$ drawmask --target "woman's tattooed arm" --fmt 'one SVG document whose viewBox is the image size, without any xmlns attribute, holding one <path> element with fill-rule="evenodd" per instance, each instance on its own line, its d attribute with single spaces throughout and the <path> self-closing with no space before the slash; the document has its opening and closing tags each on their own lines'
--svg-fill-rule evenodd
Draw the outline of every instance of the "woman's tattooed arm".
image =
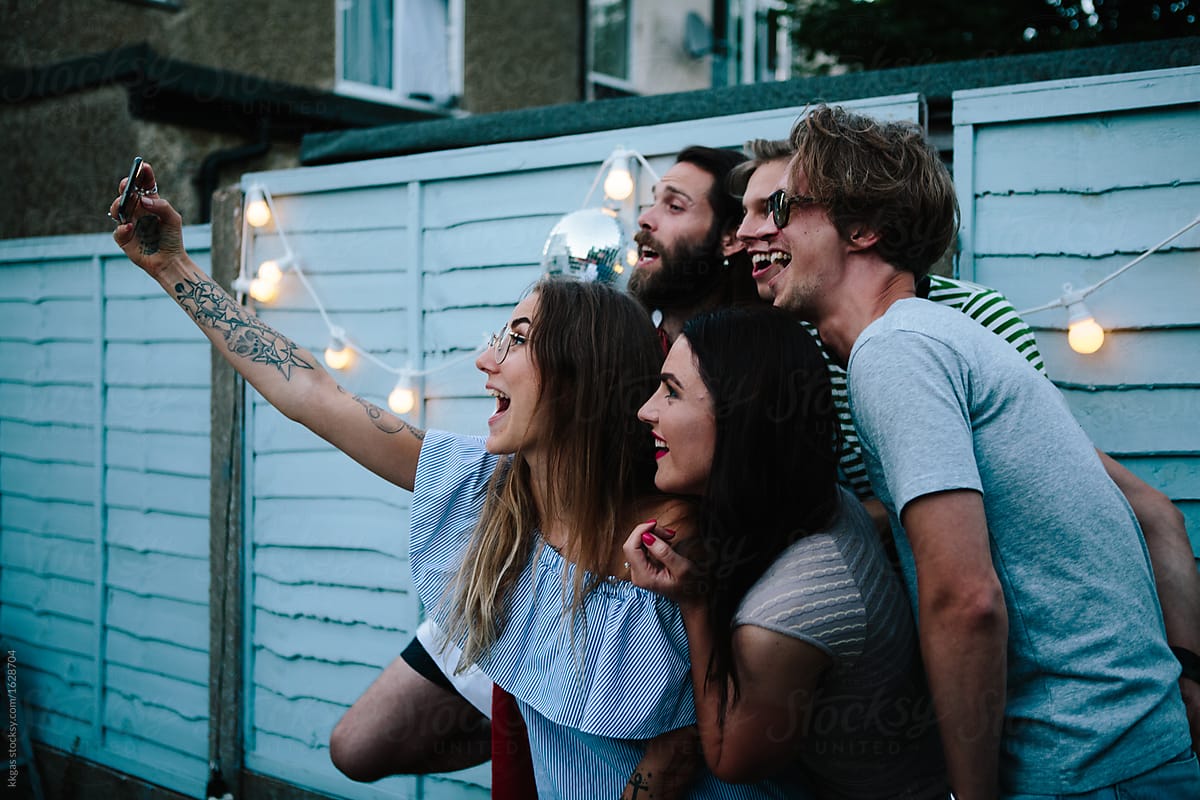
<svg viewBox="0 0 1200 800">
<path fill-rule="evenodd" d="M 235 302 L 212 280 L 202 276 L 194 276 L 174 285 L 175 298 L 200 326 L 210 328 L 219 332 L 231 352 L 255 362 L 274 366 L 289 381 L 294 369 L 313 370 L 313 365 L 297 355 L 298 345 L 260 321 Z"/>
</svg>

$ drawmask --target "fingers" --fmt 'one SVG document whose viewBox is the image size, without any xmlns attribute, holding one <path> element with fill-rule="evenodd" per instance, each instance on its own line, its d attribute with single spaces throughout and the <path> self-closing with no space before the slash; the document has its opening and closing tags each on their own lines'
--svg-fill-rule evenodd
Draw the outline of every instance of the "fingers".
<svg viewBox="0 0 1200 800">
<path fill-rule="evenodd" d="M 156 179 L 152 166 L 147 162 L 143 162 L 139 171 L 136 177 L 136 188 L 142 195 L 157 196 L 158 190 Z"/>
<path fill-rule="evenodd" d="M 654 529 L 656 520 L 650 520 L 635 527 L 623 545 L 622 550 L 631 566 L 638 564 L 646 564 L 646 554 L 642 545 L 642 535 Z"/>
<path fill-rule="evenodd" d="M 182 217 L 168 202 L 160 197 L 153 166 L 143 161 L 134 177 L 134 190 L 126 195 L 125 190 L 129 182 L 127 178 L 120 180 L 118 185 L 121 193 L 110 203 L 108 214 L 117 224 L 113 234 L 114 241 L 134 263 L 156 277 L 176 259 L 186 256 L 182 239 Z M 121 202 L 123 195 L 127 201 L 123 207 Z"/>
<path fill-rule="evenodd" d="M 658 528 L 656 520 L 650 520 L 635 527 L 623 546 L 623 552 L 628 562 L 631 581 L 637 586 L 657 592 L 671 599 L 678 599 L 692 566 L 690 561 L 676 552 L 666 539 L 675 535 L 674 531 Z"/>
<path fill-rule="evenodd" d="M 158 187 L 152 166 L 147 162 L 142 162 L 135 178 L 134 192 L 130 199 L 126 221 L 133 220 L 139 206 L 144 206 L 147 198 L 158 198 Z M 118 195 L 111 203 L 107 215 L 112 219 L 120 222 L 118 211 L 122 195 L 128 182 L 128 177 L 120 179 L 118 186 Z"/>
<path fill-rule="evenodd" d="M 123 249 L 126 245 L 130 243 L 134 235 L 134 225 L 131 223 L 120 223 L 114 231 L 113 238 L 117 245 Z"/>
<path fill-rule="evenodd" d="M 640 534 L 640 543 L 642 550 L 673 574 L 676 574 L 687 560 L 681 557 L 667 541 L 666 536 L 655 535 L 667 532 L 657 530 L 656 525 L 652 524 Z M 671 532 L 672 537 L 675 532 Z"/>
</svg>

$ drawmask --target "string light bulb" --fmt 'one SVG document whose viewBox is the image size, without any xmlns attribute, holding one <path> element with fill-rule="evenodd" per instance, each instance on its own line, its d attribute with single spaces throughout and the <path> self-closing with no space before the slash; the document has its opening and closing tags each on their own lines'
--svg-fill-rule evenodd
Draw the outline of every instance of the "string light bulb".
<svg viewBox="0 0 1200 800">
<path fill-rule="evenodd" d="M 630 157 L 628 152 L 620 147 L 611 158 L 611 164 L 603 185 L 604 194 L 609 198 L 618 201 L 624 201 L 632 195 L 635 187 L 630 168 Z"/>
<path fill-rule="evenodd" d="M 280 262 L 273 260 L 266 260 L 260 264 L 256 277 L 250 281 L 247 288 L 249 293 L 257 302 L 270 303 L 277 297 L 282 276 L 282 268 Z"/>
<path fill-rule="evenodd" d="M 261 303 L 270 303 L 277 297 L 279 288 L 278 281 L 269 281 L 257 276 L 249 282 L 249 293 L 252 298 Z"/>
<path fill-rule="evenodd" d="M 259 267 L 257 273 L 257 277 L 262 280 L 272 283 L 279 283 L 282 278 L 282 268 L 280 262 L 270 259 L 262 262 Z"/>
<path fill-rule="evenodd" d="M 1068 342 L 1071 349 L 1080 354 L 1091 354 L 1099 350 L 1103 343 L 1105 334 L 1101 326 L 1095 321 L 1094 317 L 1083 303 L 1083 301 L 1068 304 Z"/>
<path fill-rule="evenodd" d="M 345 331 L 340 328 L 332 328 L 330 343 L 324 352 L 324 359 L 327 366 L 331 369 L 340 371 L 349 367 L 353 360 L 353 351 L 345 343 Z"/>
<path fill-rule="evenodd" d="M 245 215 L 247 223 L 253 227 L 260 228 L 268 224 L 271 219 L 271 210 L 266 200 L 264 191 L 261 186 L 255 185 L 248 190 L 246 197 L 246 206 Z"/>
<path fill-rule="evenodd" d="M 413 410 L 416 404 L 416 396 L 406 377 L 401 377 L 387 398 L 388 407 L 397 414 L 406 414 Z"/>
</svg>

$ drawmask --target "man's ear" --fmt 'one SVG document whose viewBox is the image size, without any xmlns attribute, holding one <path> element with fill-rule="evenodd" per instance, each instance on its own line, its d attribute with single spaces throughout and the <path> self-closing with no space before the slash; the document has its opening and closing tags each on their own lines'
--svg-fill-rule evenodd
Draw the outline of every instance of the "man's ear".
<svg viewBox="0 0 1200 800">
<path fill-rule="evenodd" d="M 745 249 L 745 243 L 740 240 L 736 235 L 736 227 L 725 232 L 720 239 L 720 244 L 723 257 L 728 257 Z"/>
<path fill-rule="evenodd" d="M 852 228 L 849 235 L 848 241 L 851 251 L 860 251 L 869 249 L 877 244 L 879 240 L 879 236 L 877 232 L 865 226 L 859 225 Z"/>
</svg>

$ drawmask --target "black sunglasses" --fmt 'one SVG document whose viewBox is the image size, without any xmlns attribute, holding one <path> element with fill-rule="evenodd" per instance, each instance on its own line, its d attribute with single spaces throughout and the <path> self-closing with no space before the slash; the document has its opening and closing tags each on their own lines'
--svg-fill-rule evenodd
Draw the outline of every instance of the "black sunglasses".
<svg viewBox="0 0 1200 800">
<path fill-rule="evenodd" d="M 773 221 L 776 227 L 782 229 L 788 224 L 792 206 L 802 206 L 814 205 L 818 202 L 815 197 L 804 195 L 788 195 L 785 189 L 779 189 L 769 195 L 766 201 L 766 209 L 772 216 Z"/>
</svg>

